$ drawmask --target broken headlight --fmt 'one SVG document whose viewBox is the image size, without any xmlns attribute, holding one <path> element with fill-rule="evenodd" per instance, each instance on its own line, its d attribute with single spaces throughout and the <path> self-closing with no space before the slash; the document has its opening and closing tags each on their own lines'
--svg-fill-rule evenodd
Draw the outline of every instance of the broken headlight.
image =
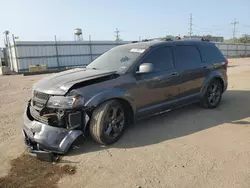
<svg viewBox="0 0 250 188">
<path fill-rule="evenodd" d="M 78 96 L 51 96 L 48 101 L 47 103 L 47 107 L 52 108 L 61 108 L 65 109 L 74 108 L 80 106 L 82 106 L 84 103 L 84 98 L 80 95 L 76 95 Z"/>
</svg>

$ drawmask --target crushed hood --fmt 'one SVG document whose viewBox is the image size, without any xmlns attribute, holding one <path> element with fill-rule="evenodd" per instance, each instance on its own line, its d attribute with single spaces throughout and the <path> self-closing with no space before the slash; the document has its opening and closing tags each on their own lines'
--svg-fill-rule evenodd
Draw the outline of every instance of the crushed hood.
<svg viewBox="0 0 250 188">
<path fill-rule="evenodd" d="M 98 70 L 82 68 L 77 68 L 73 69 L 54 74 L 51 75 L 40 80 L 34 84 L 33 89 L 42 92 L 53 95 L 65 95 L 70 88 L 75 84 L 89 80 L 105 76 L 111 75 L 115 73 L 115 71 L 105 70 Z"/>
</svg>

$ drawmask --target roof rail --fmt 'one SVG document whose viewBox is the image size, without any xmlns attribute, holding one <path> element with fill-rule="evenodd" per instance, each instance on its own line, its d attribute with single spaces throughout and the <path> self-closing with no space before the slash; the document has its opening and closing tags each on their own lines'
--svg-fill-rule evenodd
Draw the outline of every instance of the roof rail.
<svg viewBox="0 0 250 188">
<path fill-rule="evenodd" d="M 201 40 L 204 41 L 210 42 L 210 40 L 203 37 L 202 36 Z"/>
<path fill-rule="evenodd" d="M 166 38 L 162 40 L 169 41 L 173 41 L 173 38 Z"/>
<path fill-rule="evenodd" d="M 185 40 L 199 40 L 203 41 L 210 42 L 210 40 L 204 37 L 198 38 L 182 38 L 179 36 L 177 36 L 173 38 L 156 38 L 148 39 L 144 39 L 141 41 L 132 41 L 132 43 L 144 42 L 153 41 L 159 40 L 160 41 L 170 41 Z"/>
<path fill-rule="evenodd" d="M 199 38 L 197 38 L 191 37 L 193 38 L 184 38 L 181 40 L 192 40 L 201 41 L 205 41 L 210 42 L 210 40 L 203 37 Z"/>
<path fill-rule="evenodd" d="M 181 37 L 177 36 L 173 38 L 166 38 L 162 40 L 168 41 L 172 41 L 181 40 Z"/>
<path fill-rule="evenodd" d="M 140 41 L 132 41 L 132 43 L 146 42 L 151 41 L 160 40 L 158 39 L 143 39 Z"/>
</svg>

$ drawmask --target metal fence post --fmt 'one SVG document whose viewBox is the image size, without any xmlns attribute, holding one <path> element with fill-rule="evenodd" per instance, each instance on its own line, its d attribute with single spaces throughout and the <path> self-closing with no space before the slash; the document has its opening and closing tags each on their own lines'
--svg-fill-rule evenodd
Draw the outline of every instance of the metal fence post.
<svg viewBox="0 0 250 188">
<path fill-rule="evenodd" d="M 239 52 L 238 47 L 239 44 L 235 44 L 237 45 L 236 52 L 236 57 L 239 57 L 239 53 L 237 52 Z"/>
<path fill-rule="evenodd" d="M 93 56 L 92 49 L 91 36 L 89 34 L 89 45 L 90 53 L 91 63 L 93 60 Z"/>
<path fill-rule="evenodd" d="M 56 54 L 57 64 L 58 70 L 60 67 L 59 59 L 58 54 L 58 50 L 57 43 L 56 34 L 55 37 L 55 44 Z"/>
<path fill-rule="evenodd" d="M 12 52 L 11 47 L 10 40 L 9 42 L 9 37 L 7 38 L 7 42 L 8 46 L 7 44 L 8 48 L 8 55 L 10 55 L 9 59 L 10 57 L 11 68 L 12 66 L 12 71 L 14 71 L 14 65 Z M 17 71 L 18 71 L 18 70 L 17 69 Z"/>
<path fill-rule="evenodd" d="M 15 56 L 16 64 L 17 68 L 17 72 L 19 72 L 19 64 L 18 60 L 16 47 L 15 38 L 14 34 L 12 34 L 13 41 Z M 12 58 L 12 60 L 13 60 L 13 59 Z"/>
<path fill-rule="evenodd" d="M 245 57 L 247 57 L 247 44 L 244 44 L 245 48 Z"/>
<path fill-rule="evenodd" d="M 226 44 L 227 46 L 227 59 L 229 57 L 228 52 L 228 44 Z"/>
</svg>

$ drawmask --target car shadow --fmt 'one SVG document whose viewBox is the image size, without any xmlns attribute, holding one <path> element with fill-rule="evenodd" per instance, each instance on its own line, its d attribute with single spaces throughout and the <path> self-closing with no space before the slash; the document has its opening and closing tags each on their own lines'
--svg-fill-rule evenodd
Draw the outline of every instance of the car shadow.
<svg viewBox="0 0 250 188">
<path fill-rule="evenodd" d="M 75 143 L 76 147 L 70 151 L 68 155 L 75 155 L 112 148 L 129 148 L 142 147 L 185 136 L 207 129 L 226 123 L 233 123 L 236 125 L 250 125 L 250 122 L 242 120 L 250 115 L 250 91 L 238 90 L 229 90 L 224 93 L 220 106 L 215 109 L 206 109 L 200 108 L 198 104 L 194 104 L 183 108 L 177 109 L 167 113 L 142 120 L 128 127 L 121 139 L 114 144 L 109 146 L 101 146 L 93 141 L 90 136 L 86 139 L 79 140 Z"/>
</svg>

